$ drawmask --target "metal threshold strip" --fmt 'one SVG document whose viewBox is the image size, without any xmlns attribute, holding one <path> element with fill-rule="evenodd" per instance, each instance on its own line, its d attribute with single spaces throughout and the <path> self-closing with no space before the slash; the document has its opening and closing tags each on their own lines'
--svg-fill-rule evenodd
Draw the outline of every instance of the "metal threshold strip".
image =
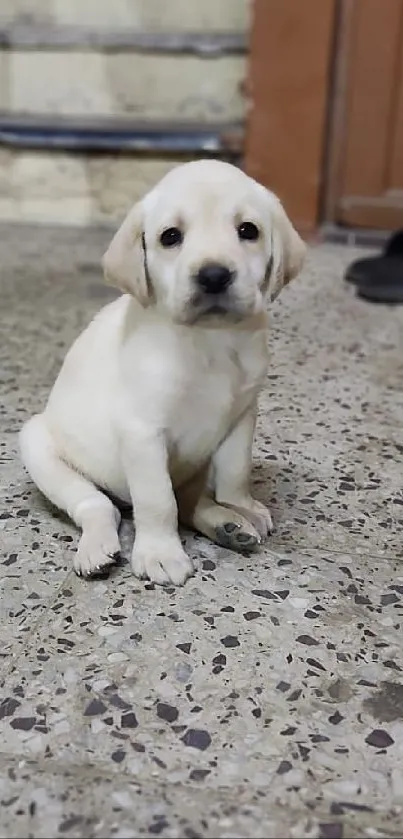
<svg viewBox="0 0 403 839">
<path fill-rule="evenodd" d="M 96 29 L 80 26 L 59 26 L 14 24 L 13 26 L 0 28 L 0 45 L 2 49 L 54 51 L 67 50 L 95 50 L 115 52 L 127 51 L 140 52 L 184 54 L 193 54 L 203 57 L 214 57 L 230 54 L 246 54 L 248 46 L 248 39 L 244 33 L 222 32 L 147 32 L 128 29 L 110 30 Z"/>
<path fill-rule="evenodd" d="M 24 149 L 60 150 L 71 151 L 161 153 L 168 154 L 183 153 L 224 154 L 235 157 L 242 153 L 244 132 L 243 125 L 239 123 L 223 124 L 186 122 L 174 123 L 165 121 L 132 121 L 128 119 L 92 118 L 59 118 L 4 114 L 0 114 L 0 146 Z"/>
</svg>

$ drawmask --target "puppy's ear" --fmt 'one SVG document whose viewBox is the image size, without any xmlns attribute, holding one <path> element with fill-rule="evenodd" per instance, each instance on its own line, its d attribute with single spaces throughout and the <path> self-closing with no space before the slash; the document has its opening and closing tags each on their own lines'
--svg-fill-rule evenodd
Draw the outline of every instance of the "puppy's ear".
<svg viewBox="0 0 403 839">
<path fill-rule="evenodd" d="M 291 223 L 280 201 L 273 193 L 269 193 L 271 216 L 272 256 L 269 271 L 268 285 L 270 298 L 274 300 L 278 295 L 283 287 L 298 275 L 303 265 L 306 252 L 306 246 Z"/>
<path fill-rule="evenodd" d="M 108 283 L 117 287 L 124 292 L 132 295 L 145 307 L 150 303 L 150 292 L 147 272 L 146 255 L 143 228 L 143 205 L 140 201 L 130 211 L 112 240 L 102 260 L 105 278 Z"/>
</svg>

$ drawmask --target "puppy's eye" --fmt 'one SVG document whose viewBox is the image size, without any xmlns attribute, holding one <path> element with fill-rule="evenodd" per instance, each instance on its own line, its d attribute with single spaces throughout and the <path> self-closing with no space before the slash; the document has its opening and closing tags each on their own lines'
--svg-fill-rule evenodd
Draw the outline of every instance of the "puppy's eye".
<svg viewBox="0 0 403 839">
<path fill-rule="evenodd" d="M 181 244 L 183 240 L 183 234 L 178 227 L 171 227 L 166 229 L 161 233 L 160 237 L 160 241 L 161 245 L 165 248 L 170 248 Z"/>
<path fill-rule="evenodd" d="M 237 229 L 238 235 L 240 240 L 245 241 L 256 241 L 259 237 L 259 230 L 257 226 L 252 222 L 244 222 L 239 225 Z"/>
</svg>

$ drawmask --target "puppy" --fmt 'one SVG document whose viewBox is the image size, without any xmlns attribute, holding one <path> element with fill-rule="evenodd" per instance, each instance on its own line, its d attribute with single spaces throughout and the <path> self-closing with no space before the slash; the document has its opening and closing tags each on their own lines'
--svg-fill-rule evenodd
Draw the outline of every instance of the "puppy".
<svg viewBox="0 0 403 839">
<path fill-rule="evenodd" d="M 301 269 L 305 248 L 276 197 L 237 168 L 223 162 L 204 160 L 176 167 L 132 209 L 114 237 L 102 261 L 107 280 L 125 293 L 104 308 L 75 342 L 66 357 L 43 413 L 27 421 L 20 434 L 21 457 L 34 482 L 53 504 L 67 512 L 82 532 L 74 562 L 75 573 L 89 577 L 115 562 L 120 550 L 118 531 L 121 516 L 112 498 L 133 506 L 136 536 L 131 559 L 134 575 L 162 584 L 183 584 L 194 569 L 178 535 L 178 520 L 231 550 L 251 550 L 273 530 L 269 511 L 251 496 L 249 484 L 257 399 L 267 372 L 266 298 L 271 301 Z"/>
</svg>

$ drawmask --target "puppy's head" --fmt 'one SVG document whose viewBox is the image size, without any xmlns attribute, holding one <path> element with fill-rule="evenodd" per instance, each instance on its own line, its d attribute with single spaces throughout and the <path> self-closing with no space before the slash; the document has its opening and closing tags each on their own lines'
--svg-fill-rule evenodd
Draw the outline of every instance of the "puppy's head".
<svg viewBox="0 0 403 839">
<path fill-rule="evenodd" d="M 161 307 L 176 322 L 191 323 L 213 318 L 216 322 L 241 320 L 264 310 L 266 295 L 271 300 L 277 296 L 283 286 L 298 274 L 303 262 L 305 246 L 290 222 L 280 202 L 274 195 L 234 166 L 223 162 L 203 160 L 176 167 L 131 210 L 112 241 L 103 259 L 103 264 L 107 280 L 137 298 L 144 307 L 151 304 Z"/>
</svg>

